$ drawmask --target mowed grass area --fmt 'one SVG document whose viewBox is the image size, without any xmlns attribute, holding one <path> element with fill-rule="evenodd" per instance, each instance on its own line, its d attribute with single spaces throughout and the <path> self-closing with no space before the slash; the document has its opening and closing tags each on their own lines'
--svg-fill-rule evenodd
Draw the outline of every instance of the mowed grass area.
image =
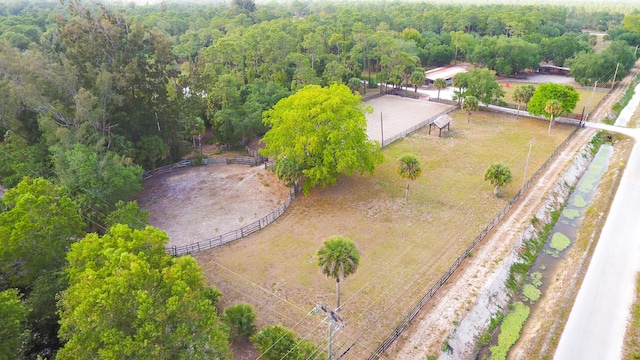
<svg viewBox="0 0 640 360">
<path fill-rule="evenodd" d="M 591 101 L 590 112 L 594 109 L 597 104 L 603 99 L 608 92 L 604 92 L 597 88 L 594 93 L 592 88 L 588 89 L 584 89 L 578 88 L 574 85 L 580 97 L 574 110 L 574 113 L 578 114 L 582 114 L 588 104 L 593 92 L 593 97 Z M 530 84 L 525 82 L 518 82 L 509 81 L 505 82 L 501 82 L 502 87 L 506 94 L 501 99 L 507 103 L 517 105 L 513 99 L 512 95 L 516 87 L 520 85 Z M 525 104 L 521 105 L 521 109 L 525 109 Z M 531 84 L 536 87 L 540 84 Z M 509 87 L 505 87 L 508 82 Z"/>
<path fill-rule="evenodd" d="M 495 215 L 505 206 L 521 185 L 530 142 L 532 147 L 527 174 L 530 178 L 574 128 L 563 125 L 555 125 L 550 136 L 546 134 L 548 122 L 486 112 L 475 112 L 467 124 L 465 112 L 452 112 L 451 132 L 446 136 L 428 135 L 426 128 L 383 149 L 385 160 L 374 173 L 341 178 L 335 186 L 316 189 L 298 197 L 280 219 L 263 230 L 233 244 L 193 255 L 204 269 L 208 283 L 216 286 L 224 293 L 221 306 L 225 307 L 240 301 L 253 304 L 257 309 L 259 325 L 279 323 L 291 328 L 300 335 L 326 346 L 326 328 L 321 314 L 309 314 L 316 304 L 325 304 L 332 308 L 336 306 L 335 281 L 324 277 L 316 266 L 316 252 L 327 238 L 337 235 L 347 236 L 355 242 L 361 254 L 360 265 L 356 273 L 341 284 L 342 310 L 339 314 L 347 324 L 335 337 L 334 348 L 338 353 L 356 341 L 345 359 L 365 359 L 408 313 Z M 397 159 L 407 151 L 417 155 L 423 166 L 422 176 L 410 184 L 409 201 L 404 203 L 405 181 L 396 174 Z M 494 198 L 491 185 L 482 179 L 486 168 L 495 161 L 504 163 L 512 169 L 513 182 L 503 190 L 503 198 Z"/>
</svg>

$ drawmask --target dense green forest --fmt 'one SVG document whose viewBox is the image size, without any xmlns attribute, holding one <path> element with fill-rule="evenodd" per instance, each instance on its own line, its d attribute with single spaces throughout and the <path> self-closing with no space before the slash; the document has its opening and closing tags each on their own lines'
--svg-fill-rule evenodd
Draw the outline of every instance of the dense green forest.
<svg viewBox="0 0 640 360">
<path fill-rule="evenodd" d="M 426 69 L 465 61 L 507 77 L 537 66 L 541 61 L 572 66 L 572 74 L 583 85 L 609 82 L 618 63 L 618 79 L 632 67 L 640 40 L 640 12 L 611 4 L 607 7 L 488 4 L 484 5 L 453 5 L 442 2 L 346 2 L 302 1 L 257 3 L 251 0 L 234 0 L 228 4 L 164 3 L 140 6 L 130 2 L 118 5 L 72 0 L 56 2 L 14 0 L 0 4 L 0 183 L 8 190 L 0 202 L 0 346 L 0 358 L 115 358 L 149 356 L 185 358 L 229 357 L 229 328 L 213 307 L 220 293 L 204 284 L 194 261 L 170 258 L 163 252 L 166 235 L 145 226 L 146 214 L 129 201 L 142 187 L 142 171 L 174 162 L 195 151 L 196 138 L 205 134 L 205 141 L 235 146 L 267 132 L 262 113 L 307 85 L 347 84 L 353 91 L 374 91 L 377 83 L 398 87 L 421 84 L 420 73 Z M 605 33 L 606 49 L 595 49 L 595 38 L 589 32 Z M 176 311 L 177 303 L 189 312 Z M 143 279 L 153 279 L 153 289 Z M 361 88 L 365 79 L 370 89 Z"/>
</svg>

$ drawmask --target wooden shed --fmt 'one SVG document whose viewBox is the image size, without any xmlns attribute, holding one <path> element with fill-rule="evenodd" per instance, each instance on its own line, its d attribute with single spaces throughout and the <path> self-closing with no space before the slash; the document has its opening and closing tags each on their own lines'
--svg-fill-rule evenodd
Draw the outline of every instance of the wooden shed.
<svg viewBox="0 0 640 360">
<path fill-rule="evenodd" d="M 447 131 L 449 131 L 450 127 L 450 123 L 452 119 L 447 113 L 436 118 L 433 122 L 429 124 L 429 136 L 431 133 L 432 126 L 434 126 L 438 127 L 439 131 L 439 137 L 441 136 L 442 132 L 442 130 L 446 127 Z"/>
</svg>

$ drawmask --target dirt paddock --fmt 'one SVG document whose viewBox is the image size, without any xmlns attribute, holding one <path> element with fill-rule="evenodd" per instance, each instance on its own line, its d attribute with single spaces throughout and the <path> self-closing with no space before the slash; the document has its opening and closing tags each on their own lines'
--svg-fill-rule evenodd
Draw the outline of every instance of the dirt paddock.
<svg viewBox="0 0 640 360">
<path fill-rule="evenodd" d="M 429 101 L 425 99 L 414 99 L 392 95 L 386 95 L 381 97 L 376 98 L 366 101 L 366 104 L 373 107 L 373 113 L 366 114 L 367 122 L 367 135 L 372 140 L 376 140 L 380 142 L 382 133 L 384 133 L 384 138 L 389 139 L 394 136 L 421 123 L 431 117 L 444 112 L 453 106 Z M 381 113 L 382 115 L 382 132 L 381 129 Z"/>
<path fill-rule="evenodd" d="M 289 189 L 275 177 L 274 173 L 261 166 L 251 167 L 243 165 L 211 165 L 198 167 L 188 167 L 152 177 L 143 183 L 143 190 L 138 197 L 139 208 L 149 211 L 149 224 L 166 231 L 169 237 L 168 246 L 178 246 L 194 243 L 232 231 L 254 222 L 267 215 L 284 203 L 289 194 Z"/>
</svg>

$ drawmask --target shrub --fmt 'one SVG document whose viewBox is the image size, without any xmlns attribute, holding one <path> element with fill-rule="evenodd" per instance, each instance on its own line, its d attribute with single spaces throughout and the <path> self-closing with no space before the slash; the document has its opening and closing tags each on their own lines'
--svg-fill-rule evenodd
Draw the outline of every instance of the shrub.
<svg viewBox="0 0 640 360">
<path fill-rule="evenodd" d="M 244 337 L 248 339 L 256 333 L 256 328 L 255 324 L 256 314 L 252 306 L 248 304 L 240 303 L 225 309 L 224 315 L 224 322 L 231 328 L 231 336 L 235 337 L 236 336 Z"/>
</svg>

